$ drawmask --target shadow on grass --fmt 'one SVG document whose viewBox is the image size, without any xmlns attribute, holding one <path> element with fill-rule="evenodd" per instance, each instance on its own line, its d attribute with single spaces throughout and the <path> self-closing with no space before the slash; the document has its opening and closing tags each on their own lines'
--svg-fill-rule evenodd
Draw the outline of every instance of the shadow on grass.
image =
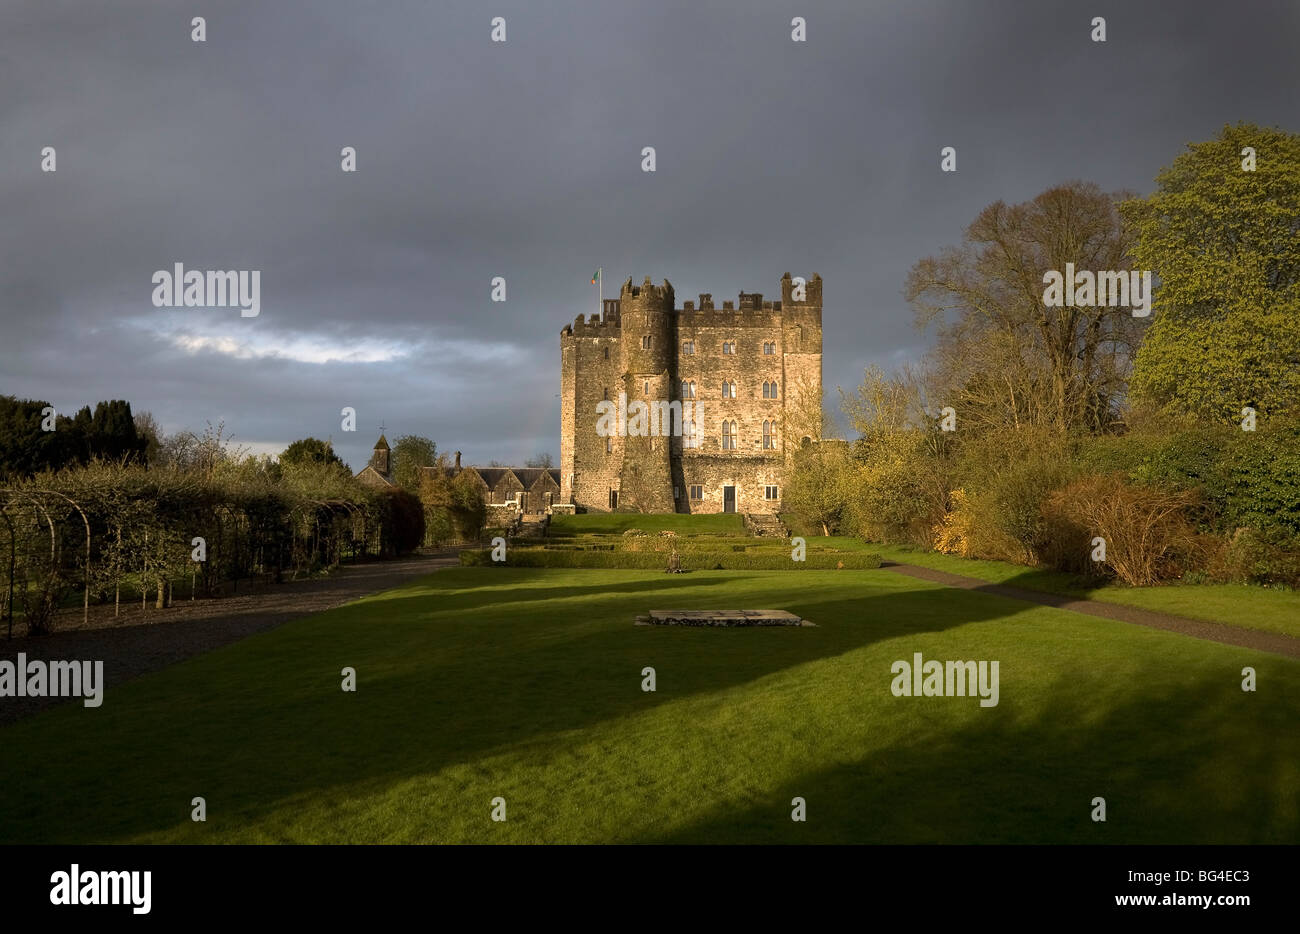
<svg viewBox="0 0 1300 934">
<path fill-rule="evenodd" d="M 1102 718 L 1080 724 L 1080 705 L 1066 695 L 1035 711 L 1032 721 L 999 715 L 1002 708 L 984 708 L 971 726 L 941 735 L 940 742 L 888 748 L 846 765 L 811 772 L 762 796 L 760 803 L 722 807 L 707 818 L 667 834 L 646 836 L 630 842 L 681 844 L 793 843 L 1096 844 L 1294 844 L 1300 841 L 1300 818 L 1295 789 L 1295 763 L 1300 760 L 1300 735 L 1274 709 L 1261 706 L 1230 679 L 1205 676 L 1159 696 L 1139 695 L 1107 710 Z M 970 703 L 968 698 L 897 698 L 900 705 Z M 805 798 L 807 822 L 791 821 L 793 798 Z M 1094 796 L 1106 798 L 1106 822 L 1091 819 Z M 1015 685 L 1004 685 L 1004 702 Z"/>
<path fill-rule="evenodd" d="M 65 707 L 3 729 L 6 751 L 0 777 L 5 787 L 33 789 L 32 795 L 0 796 L 1 842 L 103 842 L 176 826 L 192 795 L 204 793 L 235 826 L 275 811 L 286 799 L 343 790 L 350 798 L 557 732 L 581 729 L 696 694 L 721 691 L 785 669 L 900 636 L 938 631 L 1016 613 L 1016 603 L 985 598 L 959 598 L 942 588 L 907 589 L 904 581 L 863 578 L 863 597 L 822 599 L 804 574 L 761 576 L 761 604 L 789 609 L 818 622 L 817 628 L 728 630 L 634 627 L 633 618 L 650 606 L 644 592 L 683 588 L 683 581 L 629 581 L 609 586 L 519 586 L 503 592 L 501 600 L 536 599 L 538 609 L 485 620 L 453 615 L 494 602 L 443 598 L 437 591 L 351 605 L 237 643 L 111 691 L 92 717 Z M 699 594 L 726 584 L 754 584 L 760 575 L 692 575 L 679 605 L 737 604 L 736 594 Z M 661 693 L 642 693 L 639 684 L 643 665 L 657 666 Z M 356 667 L 359 687 L 354 695 L 340 691 L 341 667 Z M 544 580 L 552 571 L 513 569 L 521 585 Z M 609 599 L 566 607 L 563 599 L 596 595 Z M 576 634 L 565 617 L 578 614 L 587 622 Z"/>
</svg>

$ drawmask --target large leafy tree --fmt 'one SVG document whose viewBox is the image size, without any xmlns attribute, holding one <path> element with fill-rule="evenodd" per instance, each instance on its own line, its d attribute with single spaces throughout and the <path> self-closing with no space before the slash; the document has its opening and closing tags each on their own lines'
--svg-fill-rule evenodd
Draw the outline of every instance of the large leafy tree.
<svg viewBox="0 0 1300 934">
<path fill-rule="evenodd" d="M 1225 127 L 1216 139 L 1191 145 L 1157 176 L 1157 190 L 1147 198 L 1127 201 L 1120 210 L 1135 228 L 1134 262 L 1159 276 L 1152 323 L 1135 362 L 1132 384 L 1134 395 L 1166 411 L 1206 419 L 1239 419 L 1245 405 L 1269 415 L 1300 407 L 1300 135 L 1246 124 Z M 1248 169 L 1248 149 L 1254 150 L 1255 170 Z"/>
</svg>

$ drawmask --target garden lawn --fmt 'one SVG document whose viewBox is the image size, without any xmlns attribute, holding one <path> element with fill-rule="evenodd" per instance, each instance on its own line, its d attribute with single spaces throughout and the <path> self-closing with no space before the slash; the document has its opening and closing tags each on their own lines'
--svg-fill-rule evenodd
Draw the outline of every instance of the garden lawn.
<svg viewBox="0 0 1300 934">
<path fill-rule="evenodd" d="M 906 563 L 1027 589 L 1091 599 L 1175 615 L 1300 637 L 1300 592 L 1284 588 L 1275 589 L 1241 584 L 1172 584 L 1150 587 L 1132 587 L 1116 582 L 1091 585 L 1080 577 L 1059 571 L 1033 568 L 999 561 L 967 558 L 900 546 L 861 542 L 846 536 L 807 540 L 825 542 L 832 547 L 863 550 L 879 554 L 887 561 Z"/>
<path fill-rule="evenodd" d="M 889 571 L 702 572 L 680 575 L 633 571 L 454 568 L 390 592 L 292 623 L 120 686 L 110 686 L 99 709 L 70 704 L 0 729 L 0 842 L 956 842 L 1163 843 L 1300 843 L 1300 661 L 915 580 Z M 1000 703 L 986 709 L 973 697 L 893 697 L 890 665 L 917 652 L 936 660 L 998 660 Z M 652 608 L 785 608 L 815 621 L 817 627 L 728 630 L 633 626 L 633 617 Z M 339 690 L 344 666 L 357 669 L 357 693 Z M 207 822 L 189 820 L 194 796 L 207 799 Z M 1240 690 L 1244 666 L 1257 669 L 1259 691 Z M 791 799 L 806 800 L 807 822 L 791 822 Z M 1108 802 L 1105 824 L 1089 819 L 1097 795 Z M 646 665 L 656 671 L 657 691 L 640 689 Z M 489 819 L 497 796 L 506 801 L 506 821 Z"/>
</svg>

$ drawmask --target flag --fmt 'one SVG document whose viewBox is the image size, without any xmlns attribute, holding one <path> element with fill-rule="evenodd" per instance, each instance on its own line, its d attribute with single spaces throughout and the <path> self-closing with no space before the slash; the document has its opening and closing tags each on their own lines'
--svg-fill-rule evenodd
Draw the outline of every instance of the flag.
<svg viewBox="0 0 1300 934">
<path fill-rule="evenodd" d="M 597 284 L 600 276 L 600 272 L 599 270 L 591 277 L 591 284 Z"/>
</svg>

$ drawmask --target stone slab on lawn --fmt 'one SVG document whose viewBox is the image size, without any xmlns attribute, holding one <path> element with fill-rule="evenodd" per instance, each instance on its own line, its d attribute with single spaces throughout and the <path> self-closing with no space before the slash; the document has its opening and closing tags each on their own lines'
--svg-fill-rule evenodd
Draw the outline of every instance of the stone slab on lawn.
<svg viewBox="0 0 1300 934">
<path fill-rule="evenodd" d="M 760 626 L 810 626 L 815 625 L 785 610 L 761 609 L 732 609 L 728 610 L 650 610 L 648 615 L 637 617 L 637 624 L 644 625 L 712 626 L 727 627 Z"/>
</svg>

